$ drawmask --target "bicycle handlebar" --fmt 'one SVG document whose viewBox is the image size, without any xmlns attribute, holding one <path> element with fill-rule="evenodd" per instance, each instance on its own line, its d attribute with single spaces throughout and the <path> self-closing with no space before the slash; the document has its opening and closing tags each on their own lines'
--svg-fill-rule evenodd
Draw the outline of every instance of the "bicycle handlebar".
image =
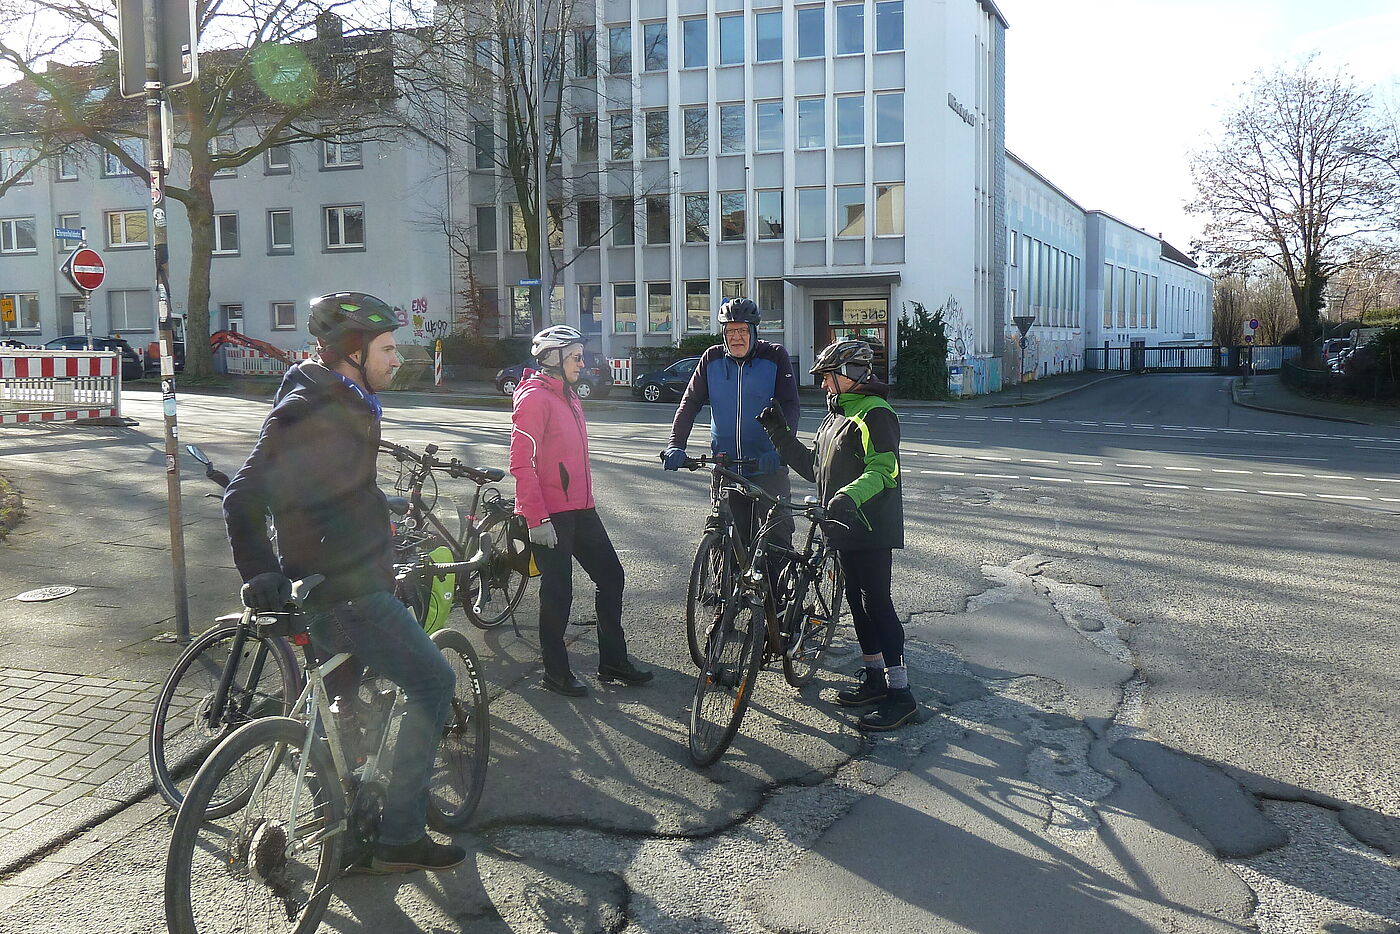
<svg viewBox="0 0 1400 934">
<path fill-rule="evenodd" d="M 757 459 L 737 459 L 701 456 L 697 458 L 687 457 L 681 466 L 689 470 L 707 469 L 740 485 L 745 493 L 771 506 L 775 506 L 793 514 L 803 514 L 814 523 L 828 523 L 849 529 L 847 524 L 830 517 L 826 508 L 814 503 L 795 504 L 774 496 L 734 470 L 729 469 L 730 466 L 749 466 L 757 463 Z"/>
<path fill-rule="evenodd" d="M 438 459 L 433 456 L 438 450 L 437 446 L 431 443 L 425 446 L 424 453 L 420 455 L 404 447 L 381 439 L 380 450 L 391 455 L 400 462 L 411 462 L 430 470 L 444 470 L 454 479 L 468 479 L 479 485 L 501 481 L 504 477 L 506 472 L 498 468 L 475 468 L 463 464 L 456 458 L 446 461 Z"/>
</svg>

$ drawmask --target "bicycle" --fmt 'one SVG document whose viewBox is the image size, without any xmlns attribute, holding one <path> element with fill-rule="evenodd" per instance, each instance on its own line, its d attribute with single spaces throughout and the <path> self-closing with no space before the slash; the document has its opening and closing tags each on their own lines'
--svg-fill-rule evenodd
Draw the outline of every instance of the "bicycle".
<svg viewBox="0 0 1400 934">
<path fill-rule="evenodd" d="M 294 715 L 263 718 L 243 725 L 224 740 L 199 770 L 177 815 L 167 855 L 164 904 L 168 929 L 175 934 L 198 934 L 214 930 L 314 930 L 326 910 L 334 882 L 374 847 L 389 780 L 384 757 L 407 701 L 399 689 L 375 692 L 367 699 L 331 701 L 326 679 L 354 658 L 342 652 L 316 665 L 300 606 L 318 576 L 294 584 L 294 599 L 286 611 L 255 614 L 254 624 L 263 638 L 288 638 L 303 649 L 307 663 L 306 685 L 291 706 Z M 489 745 L 489 717 L 475 656 L 461 632 L 442 628 L 431 637 L 448 658 L 458 676 L 452 706 L 430 780 L 428 824 L 442 833 L 464 829 L 479 800 L 484 783 Z"/>
<path fill-rule="evenodd" d="M 709 632 L 722 609 L 723 597 L 729 590 L 728 582 L 737 572 L 733 549 L 728 546 L 729 537 L 735 534 L 734 522 L 725 522 L 720 501 L 726 494 L 722 476 L 713 472 L 710 485 L 711 511 L 693 562 L 687 591 L 686 606 L 686 628 L 688 649 L 692 660 L 697 669 L 704 666 L 706 653 L 699 636 L 701 628 Z M 710 460 L 700 459 L 697 463 L 708 463 L 735 469 L 756 464 L 757 460 L 732 458 L 725 455 L 716 455 Z M 732 487 L 730 492 L 742 496 L 742 489 Z M 752 509 L 747 502 L 743 508 Z"/>
<path fill-rule="evenodd" d="M 524 519 L 514 514 L 515 500 L 504 497 L 493 484 L 504 478 L 504 470 L 468 467 L 455 459 L 444 461 L 435 457 L 439 447 L 429 443 L 421 456 L 399 445 L 381 440 L 380 447 L 408 469 L 395 488 L 406 494 L 407 506 L 402 519 L 404 546 L 426 554 L 440 566 L 437 570 L 422 565 L 402 590 L 416 616 L 438 618 L 454 605 L 460 605 L 471 623 L 481 629 L 493 629 L 512 616 L 534 571 Z M 452 477 L 470 479 L 476 486 L 469 509 L 459 511 L 460 535 L 454 535 L 435 514 L 437 469 Z M 448 580 L 441 567 L 478 553 L 486 556 L 485 564 L 475 573 L 467 575 L 465 588 L 460 580 Z M 431 613 L 435 588 L 438 610 Z M 429 483 L 431 503 L 423 494 Z"/>
<path fill-rule="evenodd" d="M 798 506 L 776 498 L 713 458 L 688 458 L 682 465 L 690 470 L 709 469 L 716 479 L 718 515 L 723 533 L 724 565 L 733 569 L 723 573 L 719 610 L 703 639 L 705 657 L 697 678 L 689 725 L 689 748 L 692 761 L 701 768 L 717 761 L 733 740 L 749 704 L 759 669 L 780 659 L 787 682 L 797 688 L 810 683 L 821 664 L 842 613 L 844 579 L 835 550 L 830 547 L 823 526 L 832 520 L 812 496 Z M 736 490 L 767 508 L 749 547 L 734 533 L 729 491 Z M 809 524 L 801 551 L 779 543 L 776 534 L 787 516 L 804 515 Z M 769 581 L 770 557 L 787 558 L 773 583 Z"/>
</svg>

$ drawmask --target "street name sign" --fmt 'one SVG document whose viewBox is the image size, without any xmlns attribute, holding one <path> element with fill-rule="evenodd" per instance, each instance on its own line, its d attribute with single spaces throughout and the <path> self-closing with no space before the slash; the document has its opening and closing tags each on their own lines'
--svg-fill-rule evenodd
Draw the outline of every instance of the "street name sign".
<svg viewBox="0 0 1400 934">
<path fill-rule="evenodd" d="M 80 241 L 84 239 L 83 231 L 79 228 L 75 228 L 55 227 L 55 238 L 65 240 L 78 240 Z"/>
<path fill-rule="evenodd" d="M 538 278 L 523 278 L 518 281 L 518 286 L 523 287 L 536 287 L 541 285 L 541 280 Z"/>
</svg>

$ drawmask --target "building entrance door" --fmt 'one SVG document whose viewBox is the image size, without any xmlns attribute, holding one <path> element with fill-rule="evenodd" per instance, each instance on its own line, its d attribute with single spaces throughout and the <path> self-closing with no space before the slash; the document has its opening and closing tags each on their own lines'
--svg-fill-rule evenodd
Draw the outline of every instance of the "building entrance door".
<svg viewBox="0 0 1400 934">
<path fill-rule="evenodd" d="M 816 353 L 835 341 L 852 337 L 864 339 L 871 344 L 874 351 L 873 367 L 876 375 L 882 382 L 888 382 L 888 342 L 889 326 L 888 297 L 873 298 L 852 298 L 814 301 L 815 326 L 813 332 L 817 339 Z"/>
</svg>

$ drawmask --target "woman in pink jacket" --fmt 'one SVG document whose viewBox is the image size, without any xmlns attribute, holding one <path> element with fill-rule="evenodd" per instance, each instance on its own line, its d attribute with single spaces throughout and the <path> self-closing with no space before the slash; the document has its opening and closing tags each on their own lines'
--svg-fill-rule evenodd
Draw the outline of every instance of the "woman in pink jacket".
<svg viewBox="0 0 1400 934">
<path fill-rule="evenodd" d="M 597 513 L 593 499 L 586 424 L 581 404 L 574 389 L 584 365 L 584 336 L 571 326 L 548 327 L 533 338 L 531 350 L 541 369 L 523 380 L 514 393 L 509 468 L 516 481 L 516 510 L 527 522 L 535 559 L 540 571 L 540 640 L 545 672 L 543 682 L 547 689 L 570 697 L 585 696 L 588 688 L 572 673 L 564 638 L 572 601 L 573 562 L 575 558 L 595 584 L 600 679 L 638 685 L 651 681 L 653 673 L 638 668 L 628 659 L 621 617 L 624 575 L 620 560 Z"/>
</svg>

